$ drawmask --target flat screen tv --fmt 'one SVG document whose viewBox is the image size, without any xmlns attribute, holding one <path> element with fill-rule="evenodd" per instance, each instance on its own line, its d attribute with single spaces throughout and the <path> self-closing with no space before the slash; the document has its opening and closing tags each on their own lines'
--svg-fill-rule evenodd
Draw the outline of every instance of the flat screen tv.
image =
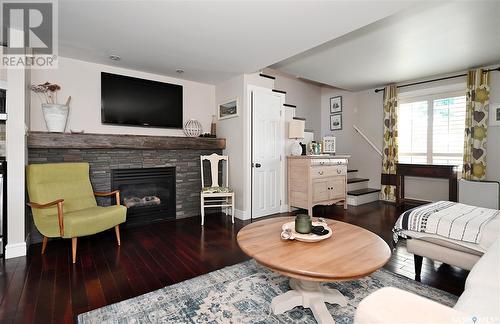
<svg viewBox="0 0 500 324">
<path fill-rule="evenodd" d="M 179 128 L 183 128 L 183 86 L 172 84 L 101 72 L 101 119 L 103 124 L 112 124 L 150 127 Z"/>
</svg>

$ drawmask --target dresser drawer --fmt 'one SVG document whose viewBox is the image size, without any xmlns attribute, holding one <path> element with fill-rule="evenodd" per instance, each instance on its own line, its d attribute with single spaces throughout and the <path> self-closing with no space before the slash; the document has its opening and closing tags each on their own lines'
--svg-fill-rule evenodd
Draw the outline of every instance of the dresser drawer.
<svg viewBox="0 0 500 324">
<path fill-rule="evenodd" d="M 340 165 L 336 166 L 323 166 L 311 167 L 310 171 L 311 173 L 311 178 L 315 179 L 316 178 L 328 177 L 337 176 L 345 176 L 347 173 L 347 166 L 345 165 Z"/>
<path fill-rule="evenodd" d="M 313 159 L 311 162 L 311 166 L 315 167 L 318 166 L 332 166 L 343 165 L 347 165 L 347 159 L 338 159 L 326 158 L 324 159 Z"/>
</svg>

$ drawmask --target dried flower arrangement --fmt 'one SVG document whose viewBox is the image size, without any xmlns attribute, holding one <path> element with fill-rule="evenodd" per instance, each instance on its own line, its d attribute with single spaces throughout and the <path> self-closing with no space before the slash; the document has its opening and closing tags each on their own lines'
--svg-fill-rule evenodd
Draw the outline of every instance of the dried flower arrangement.
<svg viewBox="0 0 500 324">
<path fill-rule="evenodd" d="M 45 82 L 45 83 L 37 85 L 32 85 L 30 88 L 40 99 L 42 103 L 49 104 L 57 104 L 58 100 L 57 99 L 57 93 L 61 88 L 59 85 L 50 83 L 49 82 Z"/>
</svg>

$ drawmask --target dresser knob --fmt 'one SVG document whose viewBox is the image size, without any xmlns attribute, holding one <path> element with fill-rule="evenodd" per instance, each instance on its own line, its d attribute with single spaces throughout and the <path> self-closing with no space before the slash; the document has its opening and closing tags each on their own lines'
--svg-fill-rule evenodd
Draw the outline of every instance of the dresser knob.
<svg viewBox="0 0 500 324">
<path fill-rule="evenodd" d="M 318 175 L 323 175 L 324 172 L 322 171 L 317 172 L 320 174 Z"/>
<path fill-rule="evenodd" d="M 341 174 L 342 171 L 338 169 L 337 172 L 339 174 Z"/>
</svg>

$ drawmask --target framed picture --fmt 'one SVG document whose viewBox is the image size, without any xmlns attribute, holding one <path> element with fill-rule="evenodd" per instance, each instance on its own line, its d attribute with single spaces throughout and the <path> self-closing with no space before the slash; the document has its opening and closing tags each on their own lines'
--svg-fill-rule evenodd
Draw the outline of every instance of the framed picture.
<svg viewBox="0 0 500 324">
<path fill-rule="evenodd" d="M 330 114 L 332 114 L 342 112 L 342 96 L 336 96 L 338 97 L 334 97 L 330 98 Z"/>
<path fill-rule="evenodd" d="M 489 126 L 500 126 L 500 102 L 499 104 L 491 105 L 489 106 L 492 107 L 489 118 Z"/>
<path fill-rule="evenodd" d="M 237 99 L 234 99 L 218 105 L 218 119 L 221 120 L 235 117 L 239 116 L 239 112 L 238 101 Z"/>
<path fill-rule="evenodd" d="M 336 153 L 336 137 L 328 136 L 324 137 L 323 138 L 323 153 L 334 154 Z"/>
<path fill-rule="evenodd" d="M 330 129 L 331 131 L 342 130 L 342 114 L 333 114 L 335 115 L 330 115 Z"/>
</svg>

